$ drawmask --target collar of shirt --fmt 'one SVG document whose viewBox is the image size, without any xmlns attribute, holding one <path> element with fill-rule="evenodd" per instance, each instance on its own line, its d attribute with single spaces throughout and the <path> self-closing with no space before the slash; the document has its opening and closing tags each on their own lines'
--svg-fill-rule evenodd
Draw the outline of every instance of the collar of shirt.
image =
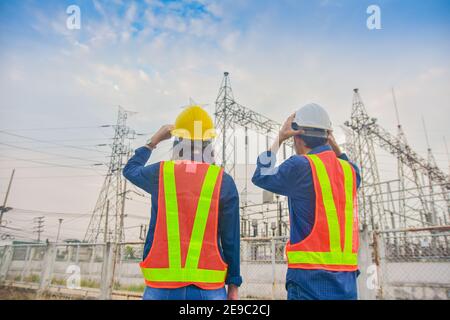
<svg viewBox="0 0 450 320">
<path fill-rule="evenodd" d="M 314 148 L 309 152 L 307 153 L 310 154 L 317 154 L 323 152 L 332 150 L 331 146 L 327 145 L 321 145 L 323 146 L 319 146 Z"/>
</svg>

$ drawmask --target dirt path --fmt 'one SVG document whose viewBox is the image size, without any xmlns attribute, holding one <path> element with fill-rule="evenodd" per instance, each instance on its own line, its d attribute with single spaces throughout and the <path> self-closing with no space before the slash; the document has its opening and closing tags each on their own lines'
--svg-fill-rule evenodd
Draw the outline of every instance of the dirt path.
<svg viewBox="0 0 450 320">
<path fill-rule="evenodd" d="M 36 300 L 36 294 L 34 290 L 24 289 L 5 287 L 0 287 L 0 300 Z"/>
</svg>

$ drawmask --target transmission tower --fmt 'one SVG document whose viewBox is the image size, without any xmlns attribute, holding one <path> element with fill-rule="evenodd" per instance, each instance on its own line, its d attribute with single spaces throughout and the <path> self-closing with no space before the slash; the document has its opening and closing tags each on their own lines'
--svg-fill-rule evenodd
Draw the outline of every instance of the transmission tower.
<svg viewBox="0 0 450 320">
<path fill-rule="evenodd" d="M 278 207 L 286 209 L 285 200 L 284 198 L 274 210 L 270 210 L 261 204 L 250 204 L 247 200 L 247 183 L 250 178 L 247 173 L 249 152 L 249 130 L 257 133 L 257 140 L 261 136 L 265 137 L 266 141 L 266 148 L 269 149 L 269 142 L 274 139 L 277 135 L 281 126 L 279 123 L 236 102 L 232 90 L 228 72 L 225 72 L 215 104 L 215 125 L 218 132 L 215 148 L 218 152 L 217 162 L 223 166 L 226 172 L 236 178 L 237 153 L 243 153 L 238 148 L 236 135 L 238 128 L 243 129 L 244 135 L 245 161 L 244 165 L 245 173 L 245 185 L 241 193 L 241 207 L 242 209 L 241 222 L 242 235 L 250 234 L 251 222 L 255 228 L 254 219 L 249 218 L 251 214 L 264 214 L 267 212 L 278 212 Z M 291 148 L 291 155 L 293 144 L 291 140 L 283 145 L 283 158 L 286 159 L 287 148 Z M 252 208 L 258 207 L 261 206 L 260 212 L 250 212 Z"/>
<path fill-rule="evenodd" d="M 111 148 L 112 150 L 108 167 L 108 171 L 91 217 L 88 228 L 85 235 L 84 241 L 94 243 L 101 240 L 107 242 L 120 242 L 124 241 L 124 231 L 125 204 L 127 189 L 127 182 L 122 173 L 123 166 L 132 153 L 131 140 L 135 139 L 136 133 L 127 126 L 126 122 L 130 112 L 124 110 L 123 108 L 119 107 L 117 122 L 114 128 L 114 136 Z"/>
<path fill-rule="evenodd" d="M 36 233 L 37 233 L 37 242 L 40 242 L 41 240 L 41 234 L 43 233 L 44 229 L 44 222 L 45 218 L 44 216 L 40 216 L 33 219 L 34 224 L 35 224 L 33 232 Z"/>
<path fill-rule="evenodd" d="M 450 188 L 449 177 L 438 168 L 432 156 L 425 160 L 411 148 L 407 141 L 399 120 L 397 105 L 394 91 L 393 95 L 397 118 L 398 130 L 397 135 L 392 135 L 380 126 L 375 118 L 369 117 L 357 88 L 354 92 L 351 120 L 344 123 L 350 130 L 347 134 L 350 156 L 360 167 L 362 179 L 361 189 L 359 195 L 359 200 L 362 222 L 374 228 L 378 228 L 383 230 L 409 227 L 443 225 L 448 223 L 450 206 L 449 199 L 449 192 Z M 381 181 L 375 150 L 375 146 L 389 153 L 397 159 L 398 178 L 394 180 Z"/>
<path fill-rule="evenodd" d="M 281 124 L 272 120 L 267 117 L 241 105 L 235 101 L 229 77 L 229 73 L 225 72 L 216 101 L 215 116 L 215 125 L 218 132 L 217 145 L 219 152 L 220 162 L 227 172 L 232 174 L 234 170 L 236 159 L 236 148 L 235 133 L 237 126 L 248 130 L 252 130 L 266 137 L 266 141 L 274 137 L 278 134 Z M 292 149 L 292 141 L 288 141 L 286 145 Z M 267 141 L 265 146 L 269 147 Z"/>
</svg>

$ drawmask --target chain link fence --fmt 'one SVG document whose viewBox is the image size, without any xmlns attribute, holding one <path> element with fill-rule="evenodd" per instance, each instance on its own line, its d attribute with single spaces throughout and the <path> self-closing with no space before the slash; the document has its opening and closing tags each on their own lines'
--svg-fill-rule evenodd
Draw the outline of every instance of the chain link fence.
<svg viewBox="0 0 450 320">
<path fill-rule="evenodd" d="M 382 299 L 450 299 L 450 233 L 448 229 L 438 227 L 425 229 L 389 231 L 377 233 L 376 237 L 379 269 L 379 284 L 378 297 Z"/>
<path fill-rule="evenodd" d="M 287 269 L 284 250 L 287 237 L 280 237 L 278 238 L 245 238 L 241 240 L 241 273 L 243 278 L 243 282 L 240 291 L 241 298 L 248 299 L 286 299 L 285 281 L 285 277 Z"/>
<path fill-rule="evenodd" d="M 17 244 L 0 247 L 0 281 L 3 285 L 20 286 L 36 289 L 38 293 L 49 292 L 59 295 L 106 299 L 115 298 L 140 298 L 145 287 L 139 265 L 143 255 L 143 243 L 131 243 L 109 243 L 92 244 L 82 243 Z M 450 230 L 439 228 L 424 230 L 394 230 L 383 232 L 362 232 L 359 258 L 361 274 L 358 279 L 359 299 L 450 299 Z M 240 294 L 241 299 L 286 299 L 285 280 L 287 265 L 284 251 L 287 237 L 259 238 L 241 238 L 241 272 L 243 279 Z"/>
</svg>

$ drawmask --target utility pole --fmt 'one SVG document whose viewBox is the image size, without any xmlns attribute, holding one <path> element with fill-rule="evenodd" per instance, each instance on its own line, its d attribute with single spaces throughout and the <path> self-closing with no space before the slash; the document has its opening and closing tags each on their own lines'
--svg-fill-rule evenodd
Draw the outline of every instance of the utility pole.
<svg viewBox="0 0 450 320">
<path fill-rule="evenodd" d="M 4 200 L 3 204 L 0 210 L 0 228 L 2 225 L 2 221 L 4 213 L 8 211 L 8 210 L 6 206 L 12 183 L 14 177 L 15 171 L 15 169 L 13 169 L 8 185 L 8 186 Z"/>
<path fill-rule="evenodd" d="M 110 201 L 108 198 L 106 206 L 105 219 L 104 236 L 104 243 L 107 243 L 108 239 L 108 223 L 109 215 Z"/>
<path fill-rule="evenodd" d="M 44 216 L 40 216 L 33 219 L 34 223 L 36 224 L 34 228 L 35 230 L 34 232 L 38 234 L 37 241 L 38 242 L 40 242 L 41 238 L 41 233 L 43 233 L 44 227 L 44 221 L 45 217 Z"/>
<path fill-rule="evenodd" d="M 58 230 L 56 240 L 57 243 L 59 240 L 61 227 L 63 220 L 64 219 L 60 218 L 58 219 L 59 223 Z"/>
<path fill-rule="evenodd" d="M 121 209 L 119 219 L 119 229 L 115 232 L 118 234 L 118 238 L 117 242 L 121 243 L 120 242 L 124 241 L 124 225 L 125 209 L 125 205 L 127 189 L 127 180 L 124 180 L 123 189 L 123 191 L 121 195 L 122 200 L 121 201 Z"/>
</svg>

